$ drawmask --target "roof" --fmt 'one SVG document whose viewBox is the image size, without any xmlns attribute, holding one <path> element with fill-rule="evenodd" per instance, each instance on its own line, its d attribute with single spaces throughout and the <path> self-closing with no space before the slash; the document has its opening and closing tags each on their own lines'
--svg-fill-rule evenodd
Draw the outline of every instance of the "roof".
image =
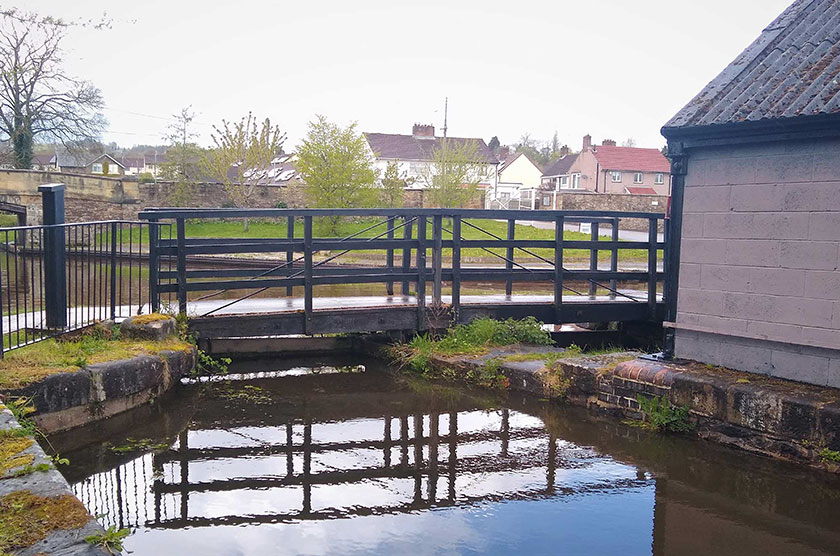
<svg viewBox="0 0 840 556">
<path fill-rule="evenodd" d="M 56 154 L 35 154 L 33 157 L 33 163 L 41 165 L 46 165 L 53 164 L 56 158 Z"/>
<path fill-rule="evenodd" d="M 125 165 L 113 156 L 106 153 L 98 156 L 89 162 L 92 164 L 98 161 L 103 158 L 107 158 L 111 160 L 113 162 L 124 168 L 125 168 Z"/>
<path fill-rule="evenodd" d="M 670 173 L 670 164 L 666 157 L 657 149 L 651 148 L 646 148 L 611 146 L 595 146 L 594 156 L 602 168 L 606 170 L 619 170 Z"/>
<path fill-rule="evenodd" d="M 377 158 L 385 159 L 404 160 L 429 161 L 433 159 L 433 153 L 438 147 L 443 138 L 437 137 L 431 138 L 416 138 L 412 135 L 373 133 L 363 133 L 370 147 Z M 499 162 L 482 138 L 458 138 L 450 137 L 445 139 L 458 145 L 470 142 L 477 143 L 479 159 L 475 161 L 490 164 L 498 164 Z"/>
<path fill-rule="evenodd" d="M 633 186 L 629 186 L 624 188 L 628 193 L 632 194 L 643 195 L 659 195 L 654 188 L 650 187 Z"/>
<path fill-rule="evenodd" d="M 662 131 L 667 137 L 669 129 L 720 125 L 840 113 L 840 3 L 835 0 L 797 0 L 766 28 L 759 37 L 665 125 Z"/>
<path fill-rule="evenodd" d="M 56 155 L 57 159 L 56 163 L 58 167 L 75 167 L 82 168 L 87 165 L 87 160 L 93 156 L 88 153 L 79 153 L 63 152 Z"/>
<path fill-rule="evenodd" d="M 571 167 L 577 158 L 578 154 L 572 154 L 570 155 L 565 155 L 547 167 L 543 173 L 543 177 L 548 177 L 559 176 L 568 174 Z"/>
<path fill-rule="evenodd" d="M 533 162 L 526 154 L 522 152 L 509 154 L 504 160 L 500 160 L 500 164 L 499 171 L 501 173 L 508 167 L 512 165 L 519 157 L 523 157 L 531 164 L 536 168 L 541 171 L 540 166 Z"/>
<path fill-rule="evenodd" d="M 142 156 L 121 156 L 120 159 L 120 163 L 126 168 L 143 168 L 145 165 L 145 158 Z"/>
</svg>

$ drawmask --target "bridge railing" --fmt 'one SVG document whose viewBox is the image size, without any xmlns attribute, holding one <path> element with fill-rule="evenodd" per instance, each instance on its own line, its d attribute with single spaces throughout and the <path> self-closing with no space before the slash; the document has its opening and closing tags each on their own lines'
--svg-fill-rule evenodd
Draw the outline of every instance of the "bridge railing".
<svg viewBox="0 0 840 556">
<path fill-rule="evenodd" d="M 152 222 L 174 222 L 174 238 L 150 237 L 150 289 L 153 308 L 157 308 L 162 296 L 175 295 L 180 313 L 187 312 L 188 304 L 215 298 L 218 303 L 194 306 L 203 317 L 272 290 L 292 296 L 295 288 L 301 288 L 306 322 L 312 322 L 314 287 L 343 284 L 383 284 L 386 293 L 393 296 L 397 283 L 403 296 L 413 295 L 417 308 L 418 328 L 424 328 L 428 302 L 433 308 L 450 304 L 457 323 L 461 306 L 463 282 L 492 282 L 505 284 L 505 295 L 512 295 L 514 282 L 553 283 L 553 300 L 557 323 L 561 321 L 564 294 L 646 304 L 651 319 L 657 314 L 658 290 L 667 286 L 665 270 L 658 267 L 667 242 L 658 234 L 662 213 L 597 211 L 536 211 L 453 209 L 207 209 L 155 208 L 142 211 L 139 218 Z M 276 224 L 265 237 L 198 237 L 187 234 L 191 228 L 212 221 L 256 221 L 264 218 Z M 323 220 L 356 219 L 355 231 L 342 236 L 335 233 L 317 236 L 314 223 Z M 621 221 L 637 218 L 648 222 L 648 234 L 629 240 L 620 239 Z M 617 286 L 624 281 L 645 283 L 647 292 L 628 293 Z M 569 233 L 567 225 L 584 223 L 590 228 L 585 237 Z M 621 253 L 633 252 L 636 261 L 626 268 L 619 268 Z M 527 222 L 541 232 L 525 233 L 519 224 Z M 243 257 L 247 260 L 262 267 L 243 268 Z M 446 299 L 442 292 L 447 282 L 451 291 Z M 230 300 L 231 291 L 247 292 Z M 174 269 L 162 268 L 174 262 Z M 609 253 L 606 261 L 599 254 Z"/>
</svg>

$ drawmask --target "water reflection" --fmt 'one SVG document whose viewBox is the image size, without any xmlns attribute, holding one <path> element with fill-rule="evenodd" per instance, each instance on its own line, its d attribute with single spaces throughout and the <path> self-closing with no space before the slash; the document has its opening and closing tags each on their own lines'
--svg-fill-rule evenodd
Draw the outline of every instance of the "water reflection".
<svg viewBox="0 0 840 556">
<path fill-rule="evenodd" d="M 73 462 L 66 474 L 91 513 L 104 514 L 103 523 L 135 530 L 125 546 L 139 554 L 196 552 L 200 554 L 517 552 L 557 553 L 699 554 L 738 551 L 742 554 L 829 554 L 837 546 L 838 491 L 836 481 L 701 443 L 658 437 L 577 411 L 560 410 L 527 398 L 494 399 L 472 392 L 396 382 L 378 372 L 309 375 L 187 387 L 173 399 L 132 419 L 131 437 L 165 442 L 164 450 L 117 454 L 94 443 L 102 437 L 88 431 L 53 439 Z M 68 452 L 72 443 L 89 445 Z"/>
</svg>

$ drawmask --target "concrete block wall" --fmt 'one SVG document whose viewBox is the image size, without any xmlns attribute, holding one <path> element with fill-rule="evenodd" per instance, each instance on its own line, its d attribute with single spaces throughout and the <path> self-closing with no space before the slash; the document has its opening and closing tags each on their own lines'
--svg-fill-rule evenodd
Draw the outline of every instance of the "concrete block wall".
<svg viewBox="0 0 840 556">
<path fill-rule="evenodd" d="M 686 180 L 676 340 L 677 356 L 749 371 L 825 385 L 840 386 L 840 141 L 835 139 L 708 148 L 690 152 Z"/>
</svg>

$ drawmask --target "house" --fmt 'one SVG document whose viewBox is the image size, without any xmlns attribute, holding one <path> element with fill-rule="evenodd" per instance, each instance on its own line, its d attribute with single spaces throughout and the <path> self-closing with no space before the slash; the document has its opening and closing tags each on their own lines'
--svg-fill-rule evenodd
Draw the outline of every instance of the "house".
<svg viewBox="0 0 840 556">
<path fill-rule="evenodd" d="M 668 291 L 666 354 L 724 367 L 840 388 L 840 80 L 840 4 L 835 0 L 796 0 L 742 53 L 661 129 L 668 143 L 673 176 L 671 245 L 666 268 L 679 268 L 678 286 Z"/>
<path fill-rule="evenodd" d="M 500 163 L 498 171 L 498 181 L 495 187 L 487 187 L 486 192 L 486 206 L 490 208 L 517 208 L 510 206 L 510 200 L 520 200 L 522 191 L 533 191 L 539 188 L 543 172 L 538 165 L 531 160 L 527 155 L 521 152 L 512 152 L 507 147 L 500 151 Z"/>
<path fill-rule="evenodd" d="M 474 162 L 479 166 L 479 187 L 484 190 L 495 189 L 498 182 L 498 170 L 499 162 L 482 138 L 472 138 L 436 137 L 434 125 L 414 124 L 411 135 L 376 133 L 363 133 L 375 161 L 374 167 L 382 176 L 391 162 L 397 163 L 400 173 L 406 177 L 406 182 L 417 188 L 426 188 L 425 182 L 434 158 L 434 153 L 445 139 L 455 144 L 474 143 L 477 148 L 478 159 Z"/>
<path fill-rule="evenodd" d="M 57 154 L 37 154 L 33 156 L 32 163 L 32 169 L 42 171 L 56 171 L 57 165 Z"/>
<path fill-rule="evenodd" d="M 569 181 L 571 189 L 581 189 L 601 193 L 668 195 L 670 191 L 670 165 L 667 159 L 658 149 L 616 146 L 615 141 L 605 140 L 598 146 L 592 144 L 591 135 L 586 135 L 583 139 L 582 149 L 568 169 L 565 179 Z M 565 176 L 559 175 L 557 180 L 563 180 Z"/>
<path fill-rule="evenodd" d="M 84 173 L 96 175 L 113 176 L 121 176 L 125 175 L 125 166 L 113 156 L 108 154 L 101 154 L 90 161 L 84 168 Z"/>
</svg>

